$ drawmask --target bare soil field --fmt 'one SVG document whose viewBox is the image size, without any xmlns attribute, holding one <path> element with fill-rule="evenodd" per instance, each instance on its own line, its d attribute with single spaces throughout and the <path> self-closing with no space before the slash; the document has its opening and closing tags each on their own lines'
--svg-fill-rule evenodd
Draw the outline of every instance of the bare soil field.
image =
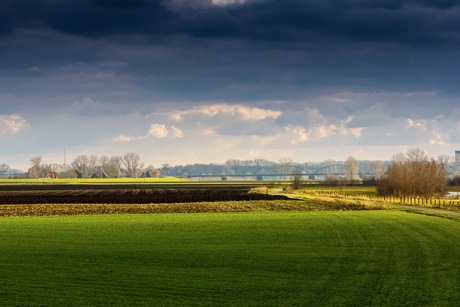
<svg viewBox="0 0 460 307">
<path fill-rule="evenodd" d="M 274 196 L 265 194 L 249 193 L 251 187 L 247 186 L 228 186 L 224 185 L 214 186 L 199 185 L 189 186 L 173 185 L 163 186 L 141 185 L 24 185 L 2 187 L 0 189 L 0 205 L 11 204 L 143 204 L 166 203 L 203 202 L 261 200 L 285 200 L 289 198 L 279 195 Z"/>
<path fill-rule="evenodd" d="M 197 184 L 195 185 L 86 185 L 32 185 L 0 186 L 0 216 L 35 216 L 58 215 L 117 214 L 178 213 L 221 212 L 276 211 L 307 211 L 330 210 L 336 211 L 361 210 L 374 210 L 383 208 L 370 207 L 357 203 L 349 203 L 333 200 L 293 199 L 283 195 L 270 195 L 262 192 L 267 192 L 267 188 L 238 185 L 209 185 Z"/>
</svg>

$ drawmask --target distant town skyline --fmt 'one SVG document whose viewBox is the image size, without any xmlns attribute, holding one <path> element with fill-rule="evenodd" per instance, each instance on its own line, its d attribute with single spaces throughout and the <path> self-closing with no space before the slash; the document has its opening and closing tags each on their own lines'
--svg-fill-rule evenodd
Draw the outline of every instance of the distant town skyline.
<svg viewBox="0 0 460 307">
<path fill-rule="evenodd" d="M 340 0 L 318 1 L 284 0 L 144 0 L 129 1 L 73 0 L 59 3 L 55 0 L 26 0 L 0 2 L 0 164 L 5 163 L 12 168 L 26 170 L 32 157 L 41 155 L 44 163 L 64 163 L 64 149 L 67 163 L 79 155 L 120 155 L 126 152 L 137 152 L 145 163 L 159 168 L 163 164 L 223 163 L 229 159 L 246 160 L 260 158 L 275 161 L 287 156 L 298 162 L 346 159 L 350 155 L 359 160 L 390 160 L 394 154 L 413 148 L 421 148 L 434 157 L 443 154 L 453 156 L 460 147 L 460 60 L 460 4 L 454 0 L 364 1 Z"/>
</svg>

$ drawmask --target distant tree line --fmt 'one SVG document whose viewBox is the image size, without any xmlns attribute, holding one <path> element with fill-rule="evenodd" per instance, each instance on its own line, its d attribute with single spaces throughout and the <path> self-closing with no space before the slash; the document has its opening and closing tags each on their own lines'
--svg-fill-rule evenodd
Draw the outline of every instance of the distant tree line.
<svg viewBox="0 0 460 307">
<path fill-rule="evenodd" d="M 16 176 L 22 174 L 22 171 L 16 169 L 12 169 L 9 165 L 5 163 L 1 163 L 0 166 L 0 176 L 5 178 L 6 177 L 10 177 L 14 175 Z"/>
<path fill-rule="evenodd" d="M 237 174 L 241 175 L 248 174 L 258 175 L 271 174 L 293 174 L 298 172 L 304 176 L 321 170 L 326 177 L 335 180 L 338 173 L 347 173 L 346 177 L 351 180 L 356 180 L 367 177 L 380 178 L 388 165 L 388 162 L 380 161 L 357 160 L 352 157 L 348 157 L 346 161 L 327 160 L 323 162 L 313 162 L 297 163 L 288 157 L 282 157 L 276 162 L 263 159 L 243 160 L 231 159 L 222 164 L 195 164 L 179 165 L 173 166 L 165 163 L 159 170 L 163 176 L 179 176 L 177 177 L 192 175 L 230 175 Z"/>
<path fill-rule="evenodd" d="M 42 164 L 42 157 L 34 157 L 30 159 L 31 166 L 28 171 L 30 178 L 37 178 L 53 176 L 57 173 L 59 177 L 72 178 L 78 177 L 81 178 L 100 178 L 137 177 L 160 177 L 160 172 L 151 166 L 145 167 L 139 155 L 135 153 L 125 153 L 124 155 L 118 156 L 112 156 L 78 155 L 69 165 L 47 164 Z"/>
<path fill-rule="evenodd" d="M 68 165 L 48 164 L 42 163 L 41 157 L 34 157 L 30 159 L 31 166 L 26 174 L 33 178 L 52 177 L 56 176 L 69 178 L 78 177 L 86 178 L 93 177 L 101 178 L 106 177 L 160 177 L 160 174 L 165 177 L 171 176 L 184 177 L 191 175 L 213 175 L 217 176 L 234 175 L 285 175 L 285 179 L 292 180 L 293 186 L 299 187 L 305 178 L 316 180 L 315 176 L 310 174 L 320 173 L 326 184 L 342 186 L 351 183 L 377 185 L 377 192 L 381 195 L 389 195 L 415 197 L 429 197 L 445 195 L 448 185 L 460 186 L 460 178 L 457 173 L 449 178 L 447 168 L 455 169 L 449 162 L 449 157 L 445 155 L 435 159 L 429 158 L 423 150 L 413 149 L 403 154 L 396 154 L 391 161 L 379 161 L 357 160 L 350 155 L 345 161 L 328 160 L 321 162 L 296 163 L 289 157 L 280 158 L 278 162 L 261 159 L 244 160 L 230 159 L 222 164 L 192 164 L 171 166 L 165 163 L 161 168 L 157 169 L 150 165 L 147 168 L 137 153 L 128 153 L 118 156 L 111 156 L 79 155 Z M 0 175 L 9 171 L 9 166 L 5 164 L 0 164 Z"/>
<path fill-rule="evenodd" d="M 0 173 L 6 173 L 6 172 L 10 171 L 10 169 L 9 165 L 8 165 L 4 163 L 2 164 L 0 164 Z"/>
<path fill-rule="evenodd" d="M 160 169 L 161 173 L 166 176 L 178 176 L 178 177 L 190 175 L 214 175 L 218 176 L 224 174 L 228 175 L 239 174 L 266 174 L 280 171 L 276 168 L 277 163 L 262 159 L 246 160 L 230 159 L 222 164 L 192 164 L 172 166 L 168 164 L 164 164 Z"/>
</svg>

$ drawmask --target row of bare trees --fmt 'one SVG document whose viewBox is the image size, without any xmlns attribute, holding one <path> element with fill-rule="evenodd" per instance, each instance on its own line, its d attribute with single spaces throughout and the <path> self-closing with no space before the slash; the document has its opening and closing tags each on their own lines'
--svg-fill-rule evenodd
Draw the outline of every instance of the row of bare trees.
<svg viewBox="0 0 460 307">
<path fill-rule="evenodd" d="M 428 157 L 424 151 L 419 149 L 413 149 L 404 154 L 398 154 L 394 156 L 391 164 L 388 168 L 384 177 L 379 180 L 377 190 L 380 195 L 391 195 L 403 197 L 435 197 L 444 195 L 447 191 L 448 174 L 446 168 L 447 163 L 449 159 L 448 156 L 440 156 L 437 160 Z"/>
<path fill-rule="evenodd" d="M 43 164 L 41 157 L 34 157 L 30 160 L 31 166 L 28 172 L 32 178 L 37 178 L 42 177 L 51 172 L 55 172 L 60 174 L 60 176 L 71 177 L 81 177 L 85 178 L 90 177 L 108 177 L 112 178 L 121 177 L 139 177 L 143 175 L 146 176 L 158 177 L 159 175 L 158 171 L 151 166 L 145 167 L 139 155 L 135 153 L 125 153 L 124 155 L 118 156 L 113 156 L 79 155 L 71 162 L 70 166 L 51 164 Z"/>
<path fill-rule="evenodd" d="M 4 163 L 3 163 L 1 164 L 0 165 L 0 173 L 3 173 L 9 171 L 10 169 L 9 165 L 8 165 Z"/>
<path fill-rule="evenodd" d="M 135 153 L 126 153 L 121 156 L 113 156 L 109 157 L 104 155 L 99 157 L 94 155 L 89 156 L 85 155 L 78 155 L 71 164 L 72 169 L 76 170 L 79 176 L 84 177 L 90 177 L 94 175 L 102 177 L 108 177 L 112 178 L 117 177 L 139 177 L 144 170 L 144 162 L 142 162 L 140 156 Z"/>
</svg>

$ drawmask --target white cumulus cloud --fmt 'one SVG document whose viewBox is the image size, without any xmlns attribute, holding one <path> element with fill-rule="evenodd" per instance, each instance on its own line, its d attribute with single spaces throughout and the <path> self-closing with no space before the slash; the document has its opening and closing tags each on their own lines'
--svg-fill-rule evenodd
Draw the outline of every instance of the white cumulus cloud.
<svg viewBox="0 0 460 307">
<path fill-rule="evenodd" d="M 284 132 L 289 136 L 290 142 L 293 146 L 299 143 L 305 142 L 309 140 L 309 134 L 307 130 L 305 128 L 297 126 L 288 126 L 284 128 Z"/>
<path fill-rule="evenodd" d="M 122 134 L 119 135 L 111 139 L 114 141 L 117 142 L 130 142 L 142 140 L 148 138 L 145 136 L 129 136 Z"/>
<path fill-rule="evenodd" d="M 362 132 L 362 128 L 348 128 L 341 125 L 336 125 L 332 124 L 334 125 L 318 125 L 312 128 L 310 132 L 311 135 L 316 139 L 322 139 L 330 137 L 339 135 L 340 136 L 352 136 L 356 138 L 360 137 Z"/>
<path fill-rule="evenodd" d="M 410 118 L 407 118 L 406 122 L 407 124 L 406 128 L 418 128 L 422 130 L 425 130 L 426 122 L 426 120 L 418 119 L 420 120 L 414 120 Z"/>
<path fill-rule="evenodd" d="M 183 120 L 187 116 L 199 115 L 207 117 L 212 118 L 219 116 L 226 116 L 236 118 L 243 120 L 254 121 L 258 121 L 268 119 L 276 119 L 283 114 L 280 111 L 265 109 L 238 104 L 234 105 L 221 103 L 223 104 L 218 104 L 202 106 L 198 106 L 184 111 L 170 112 L 170 118 L 177 121 Z"/>
<path fill-rule="evenodd" d="M 182 130 L 174 126 L 171 126 L 169 129 L 169 135 L 173 138 L 182 138 L 184 134 Z"/>
<path fill-rule="evenodd" d="M 163 124 L 153 123 L 155 124 L 152 124 L 148 132 L 148 135 L 151 136 L 158 138 L 179 138 L 183 137 L 183 131 L 173 125 L 172 126 L 168 126 Z"/>
<path fill-rule="evenodd" d="M 346 119 L 337 124 L 318 124 L 311 128 L 309 132 L 310 136 L 314 139 L 322 139 L 327 138 L 333 136 L 352 136 L 356 138 L 360 137 L 363 129 L 362 127 L 354 127 L 352 128 L 345 126 L 353 121 L 353 117 L 349 115 Z"/>
<path fill-rule="evenodd" d="M 446 143 L 446 139 L 450 138 L 449 137 L 448 135 L 439 131 L 434 131 L 429 141 L 429 144 L 434 145 L 445 145 Z"/>
<path fill-rule="evenodd" d="M 0 134 L 14 134 L 27 127 L 28 125 L 27 121 L 23 118 L 17 114 L 5 115 L 0 114 Z"/>
<path fill-rule="evenodd" d="M 111 140 L 115 142 L 132 142 L 139 141 L 147 139 L 151 137 L 163 139 L 168 138 L 181 138 L 185 135 L 182 130 L 173 125 L 169 126 L 163 124 L 153 123 L 145 135 L 136 136 L 132 136 L 123 134 L 119 134 L 118 136 L 112 138 Z"/>
</svg>

